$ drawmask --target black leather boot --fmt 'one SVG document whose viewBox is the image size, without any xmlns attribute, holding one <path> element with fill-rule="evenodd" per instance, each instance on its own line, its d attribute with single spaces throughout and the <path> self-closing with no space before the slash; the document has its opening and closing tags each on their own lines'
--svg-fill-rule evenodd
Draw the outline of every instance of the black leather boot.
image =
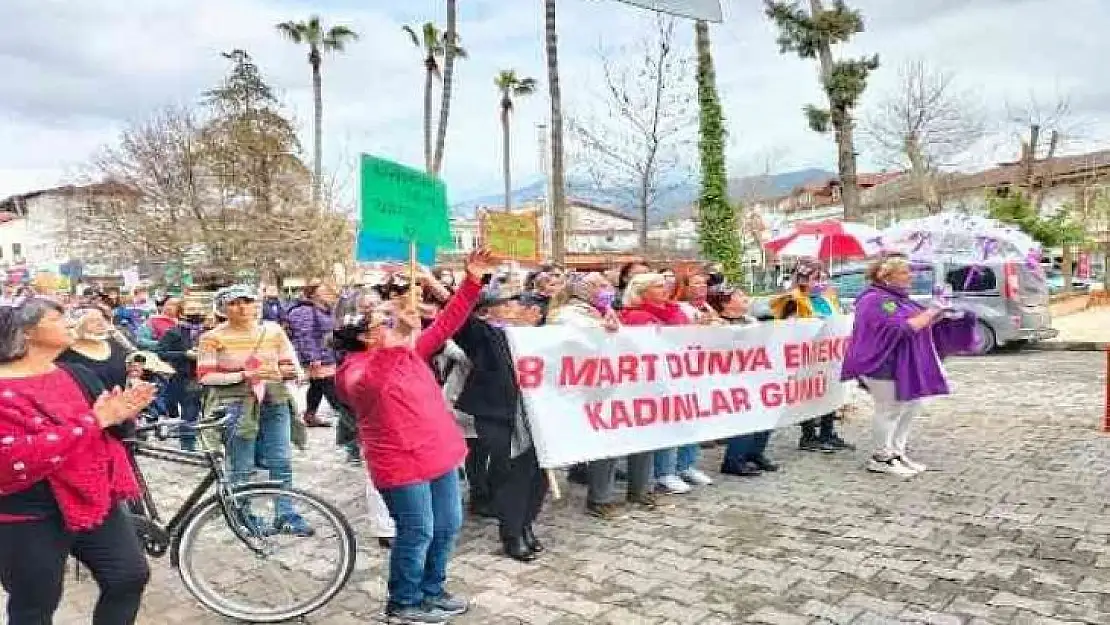
<svg viewBox="0 0 1110 625">
<path fill-rule="evenodd" d="M 531 562 L 535 560 L 537 556 L 528 546 L 524 539 L 519 538 L 502 538 L 502 542 L 505 555 L 513 559 L 523 562 Z"/>
<path fill-rule="evenodd" d="M 522 538 L 528 548 L 535 554 L 539 554 L 543 552 L 545 548 L 543 544 L 536 537 L 533 529 L 530 525 L 524 528 Z"/>
</svg>

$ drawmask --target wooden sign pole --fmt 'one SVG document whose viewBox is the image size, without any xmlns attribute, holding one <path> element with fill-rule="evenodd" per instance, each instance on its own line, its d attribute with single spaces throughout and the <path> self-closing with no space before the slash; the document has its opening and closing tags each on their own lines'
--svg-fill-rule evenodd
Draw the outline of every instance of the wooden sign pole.
<svg viewBox="0 0 1110 625">
<path fill-rule="evenodd" d="M 409 306 L 413 311 L 417 311 L 418 299 L 418 294 L 417 289 L 418 285 L 417 276 L 417 247 L 415 239 L 410 239 L 409 244 Z"/>
</svg>

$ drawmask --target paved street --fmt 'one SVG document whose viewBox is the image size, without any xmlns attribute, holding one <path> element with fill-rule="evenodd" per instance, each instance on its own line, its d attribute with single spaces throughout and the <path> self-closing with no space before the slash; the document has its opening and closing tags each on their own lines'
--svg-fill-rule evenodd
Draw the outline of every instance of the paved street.
<svg viewBox="0 0 1110 625">
<path fill-rule="evenodd" d="M 1052 322 L 1053 327 L 1059 330 L 1061 334 L 1054 340 L 1069 342 L 1073 341 L 1086 342 L 1110 342 L 1110 307 L 1104 307 L 1091 308 L 1078 313 L 1054 318 Z"/>
<path fill-rule="evenodd" d="M 1110 439 L 1096 431 L 1103 403 L 1103 353 L 1012 353 L 951 363 L 958 395 L 932 404 L 914 439 L 915 456 L 936 469 L 908 483 L 860 470 L 867 451 L 833 456 L 802 454 L 794 449 L 795 431 L 775 436 L 773 456 L 784 463 L 783 472 L 757 480 L 730 478 L 690 496 L 673 499 L 676 508 L 605 525 L 582 514 L 583 490 L 569 488 L 569 500 L 549 506 L 539 531 L 550 552 L 536 565 L 518 564 L 495 555 L 495 527 L 488 522 L 469 520 L 452 570 L 455 590 L 473 596 L 475 608 L 457 624 L 681 623 L 705 625 L 748 622 L 781 625 L 820 623 L 1110 623 L 1110 524 L 1106 495 L 1110 490 Z M 309 622 L 339 625 L 378 622 L 384 590 L 382 552 L 363 534 L 358 569 L 346 590 Z M 315 431 L 311 450 L 297 464 L 299 485 L 329 495 L 355 519 L 364 513 L 360 471 L 341 465 L 329 444 L 330 431 Z M 158 561 L 140 622 L 155 625 L 223 623 L 195 606 L 166 561 Z M 60 625 L 86 623 L 95 587 L 69 579 Z M 846 424 L 848 439 L 865 440 L 866 414 Z M 159 492 L 180 491 L 188 480 L 162 478 Z M 702 465 L 711 469 L 720 457 L 709 451 Z"/>
</svg>

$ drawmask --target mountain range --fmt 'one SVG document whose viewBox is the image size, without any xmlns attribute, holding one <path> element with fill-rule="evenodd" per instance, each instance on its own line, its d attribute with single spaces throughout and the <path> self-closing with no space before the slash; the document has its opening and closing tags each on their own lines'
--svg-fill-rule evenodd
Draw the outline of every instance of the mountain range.
<svg viewBox="0 0 1110 625">
<path fill-rule="evenodd" d="M 799 186 L 836 177 L 832 172 L 816 168 L 808 168 L 783 173 L 735 178 L 729 180 L 729 194 L 735 200 L 748 201 L 785 195 Z M 700 189 L 697 183 L 689 182 L 675 185 L 659 198 L 648 220 L 653 224 L 690 217 Z M 633 218 L 638 218 L 636 208 L 620 190 L 600 188 L 587 180 L 567 178 L 567 197 L 617 209 Z M 452 212 L 455 216 L 467 218 L 473 217 L 480 206 L 503 206 L 503 194 L 497 193 L 470 198 L 452 205 Z M 540 200 L 546 195 L 546 182 L 542 179 L 536 179 L 512 191 L 512 200 L 514 207 Z"/>
</svg>

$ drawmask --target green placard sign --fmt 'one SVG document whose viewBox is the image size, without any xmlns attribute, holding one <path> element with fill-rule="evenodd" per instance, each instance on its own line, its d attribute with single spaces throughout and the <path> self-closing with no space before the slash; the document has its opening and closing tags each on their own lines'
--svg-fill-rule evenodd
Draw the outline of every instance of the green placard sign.
<svg viewBox="0 0 1110 625">
<path fill-rule="evenodd" d="M 446 189 L 441 181 L 419 170 L 390 161 L 362 154 L 360 172 L 361 223 L 360 230 L 380 238 L 415 242 L 421 245 L 450 246 L 452 242 L 449 225 Z"/>
</svg>

